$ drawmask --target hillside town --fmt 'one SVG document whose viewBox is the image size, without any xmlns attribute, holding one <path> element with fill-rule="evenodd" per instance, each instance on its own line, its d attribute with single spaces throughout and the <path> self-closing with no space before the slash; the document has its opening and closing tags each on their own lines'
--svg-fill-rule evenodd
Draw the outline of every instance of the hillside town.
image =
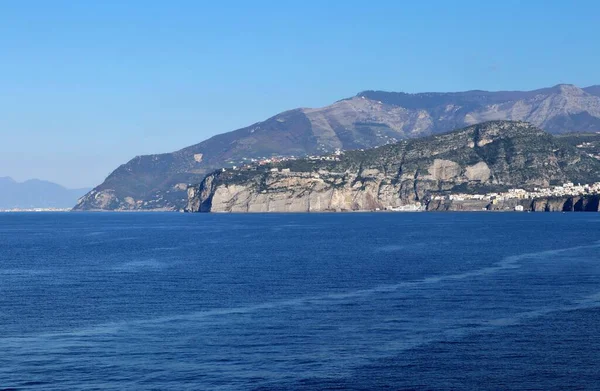
<svg viewBox="0 0 600 391">
<path fill-rule="evenodd" d="M 339 161 L 344 152 L 340 149 L 336 149 L 333 154 L 325 155 L 310 155 L 298 157 L 292 155 L 290 156 L 277 156 L 253 158 L 242 158 L 241 162 L 229 161 L 230 169 L 235 170 L 245 169 L 250 170 L 255 169 L 261 166 L 280 163 L 288 161 L 299 160 L 303 159 L 311 161 Z M 226 171 L 226 167 L 221 170 Z"/>
<path fill-rule="evenodd" d="M 453 201 L 480 200 L 490 201 L 492 203 L 512 199 L 530 199 L 560 197 L 580 196 L 600 194 L 600 182 L 596 182 L 592 184 L 575 184 L 569 182 L 559 186 L 555 186 L 547 188 L 534 188 L 532 192 L 524 189 L 510 189 L 506 192 L 479 194 L 467 194 L 463 193 L 444 195 L 434 195 L 431 200 L 449 200 Z"/>
</svg>

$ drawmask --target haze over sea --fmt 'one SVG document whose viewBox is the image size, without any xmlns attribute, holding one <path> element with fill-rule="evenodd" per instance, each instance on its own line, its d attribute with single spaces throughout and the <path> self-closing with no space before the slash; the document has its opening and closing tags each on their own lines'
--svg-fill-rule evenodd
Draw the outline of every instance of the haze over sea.
<svg viewBox="0 0 600 391">
<path fill-rule="evenodd" d="M 236 215 L 210 214 L 72 214 L 0 214 L 0 388 L 53 390 L 90 389 L 114 390 L 143 389 L 177 390 L 220 389 L 224 390 L 367 389 L 597 389 L 599 383 L 598 356 L 600 345 L 600 215 L 583 213 L 396 213 Z"/>
</svg>

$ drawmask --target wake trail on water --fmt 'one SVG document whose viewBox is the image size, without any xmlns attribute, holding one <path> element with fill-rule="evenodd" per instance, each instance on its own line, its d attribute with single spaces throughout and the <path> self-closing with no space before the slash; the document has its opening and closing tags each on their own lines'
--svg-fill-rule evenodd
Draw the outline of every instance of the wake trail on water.
<svg viewBox="0 0 600 391">
<path fill-rule="evenodd" d="M 496 273 L 520 268 L 522 262 L 528 259 L 537 259 L 555 256 L 561 254 L 585 249 L 600 248 L 600 241 L 591 244 L 530 253 L 525 253 L 506 257 L 490 266 L 466 272 L 453 274 L 427 277 L 417 280 L 379 286 L 347 292 L 311 296 L 238 307 L 216 309 L 148 319 L 133 320 L 103 324 L 77 330 L 53 333 L 45 333 L 28 336 L 0 338 L 0 341 L 8 339 L 29 339 L 66 336 L 109 334 L 116 333 L 130 327 L 136 327 L 151 326 L 182 321 L 191 321 L 200 320 L 205 318 L 232 315 L 240 315 L 272 309 L 308 305 L 334 305 L 339 301 L 347 299 L 368 297 L 374 294 L 395 292 L 405 288 L 409 288 L 449 281 L 453 281 L 496 274 Z M 585 301 L 568 308 L 577 309 L 581 306 L 595 306 L 600 303 L 600 292 L 591 296 Z M 562 310 L 559 308 L 550 308 L 523 313 L 527 314 L 541 316 L 547 313 Z M 502 323 L 502 318 L 497 322 Z"/>
</svg>

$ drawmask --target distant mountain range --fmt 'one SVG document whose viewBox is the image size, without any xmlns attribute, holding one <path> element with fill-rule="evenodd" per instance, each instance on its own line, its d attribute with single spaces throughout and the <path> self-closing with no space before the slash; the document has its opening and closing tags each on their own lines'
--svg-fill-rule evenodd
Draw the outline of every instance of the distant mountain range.
<svg viewBox="0 0 600 391">
<path fill-rule="evenodd" d="M 77 201 L 82 196 L 87 193 L 91 189 L 68 189 L 58 184 L 46 181 L 35 179 L 28 180 L 20 183 L 9 177 L 0 177 L 0 209 L 27 208 L 71 208 Z"/>
<path fill-rule="evenodd" d="M 415 138 L 442 133 L 474 124 L 496 120 L 526 121 L 550 133 L 591 132 L 600 131 L 600 86 L 582 88 L 565 84 L 533 91 L 504 91 L 500 92 L 472 91 L 452 93 L 425 93 L 413 94 L 378 91 L 366 91 L 319 109 L 301 108 L 284 112 L 266 120 L 241 129 L 215 136 L 205 141 L 172 153 L 138 156 L 115 170 L 103 183 L 87 194 L 74 209 L 81 210 L 121 210 L 152 209 L 175 210 L 183 208 L 187 200 L 185 188 L 190 184 L 200 183 L 206 174 L 218 168 L 244 164 L 250 160 L 276 156 L 301 156 L 331 153 L 337 149 L 351 150 L 375 147 L 396 142 L 403 139 Z"/>
</svg>

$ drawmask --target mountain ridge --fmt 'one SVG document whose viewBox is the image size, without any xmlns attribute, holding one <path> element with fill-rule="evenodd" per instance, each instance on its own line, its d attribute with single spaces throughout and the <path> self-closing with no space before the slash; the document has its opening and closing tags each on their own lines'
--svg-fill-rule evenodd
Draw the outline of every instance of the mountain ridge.
<svg viewBox="0 0 600 391">
<path fill-rule="evenodd" d="M 412 94 L 377 91 L 364 91 L 354 96 L 320 108 L 299 108 L 286 111 L 246 127 L 214 136 L 206 140 L 172 153 L 138 156 L 111 173 L 107 179 L 84 197 L 75 210 L 145 210 L 150 209 L 175 210 L 182 209 L 186 201 L 185 189 L 188 185 L 198 183 L 211 171 L 218 168 L 244 164 L 254 159 L 269 158 L 273 156 L 305 156 L 331 153 L 337 149 L 348 150 L 371 148 L 407 139 L 442 133 L 473 124 L 494 120 L 525 120 L 552 133 L 600 131 L 600 97 L 572 85 L 562 84 L 553 87 L 531 91 L 513 91 L 503 92 L 471 91 L 451 93 L 426 93 Z M 595 93 L 595 86 L 585 88 Z"/>
<path fill-rule="evenodd" d="M 39 208 L 70 208 L 82 196 L 89 192 L 90 188 L 73 189 L 69 189 L 59 184 L 49 181 L 38 179 L 29 179 L 22 182 L 18 182 L 11 177 L 8 176 L 4 177 L 0 177 L 0 209 L 16 209 Z"/>
<path fill-rule="evenodd" d="M 584 88 L 584 92 L 585 91 L 590 94 L 597 96 L 600 96 L 600 85 L 594 85 L 592 86 L 591 86 Z"/>
</svg>

